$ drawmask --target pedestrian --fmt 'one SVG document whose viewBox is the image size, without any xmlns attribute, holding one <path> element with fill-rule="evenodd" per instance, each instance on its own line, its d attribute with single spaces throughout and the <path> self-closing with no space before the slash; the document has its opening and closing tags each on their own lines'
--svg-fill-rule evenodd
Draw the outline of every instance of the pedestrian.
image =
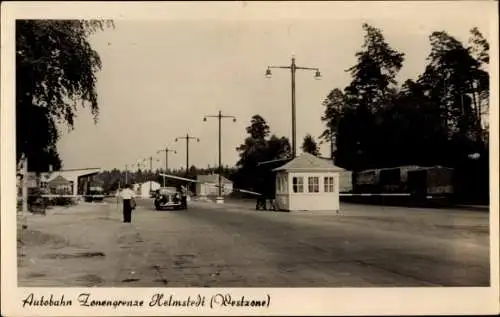
<svg viewBox="0 0 500 317">
<path fill-rule="evenodd" d="M 135 195 L 134 191 L 132 191 L 131 187 L 128 183 L 123 190 L 120 193 L 123 203 L 123 222 L 126 223 L 131 223 L 131 217 L 132 211 L 135 207 Z"/>
<path fill-rule="evenodd" d="M 256 210 L 262 210 L 260 209 L 266 210 L 266 200 L 264 196 L 262 195 L 258 195 L 257 197 L 256 206 Z"/>
</svg>

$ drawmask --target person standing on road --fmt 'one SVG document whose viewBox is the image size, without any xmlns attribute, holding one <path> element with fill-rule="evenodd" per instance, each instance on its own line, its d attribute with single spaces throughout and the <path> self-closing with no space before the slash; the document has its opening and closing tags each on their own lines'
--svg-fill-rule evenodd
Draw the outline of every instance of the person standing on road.
<svg viewBox="0 0 500 317">
<path fill-rule="evenodd" d="M 135 207 L 135 195 L 134 191 L 131 190 L 131 187 L 128 183 L 123 190 L 120 193 L 123 203 L 123 222 L 126 223 L 131 223 L 131 217 L 132 211 Z"/>
</svg>

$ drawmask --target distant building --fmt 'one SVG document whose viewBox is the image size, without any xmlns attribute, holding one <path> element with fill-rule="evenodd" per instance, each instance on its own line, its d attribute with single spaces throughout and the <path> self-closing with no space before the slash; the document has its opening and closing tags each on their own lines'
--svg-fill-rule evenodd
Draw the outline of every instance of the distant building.
<svg viewBox="0 0 500 317">
<path fill-rule="evenodd" d="M 197 195 L 202 197 L 211 196 L 218 196 L 219 174 L 210 174 L 208 175 L 197 175 L 196 191 Z M 223 190 L 222 195 L 226 196 L 232 193 L 233 189 L 233 182 L 223 176 L 222 175 L 221 180 Z"/>
<path fill-rule="evenodd" d="M 28 188 L 34 188 L 39 187 L 43 189 L 50 189 L 49 183 L 57 184 L 58 188 L 62 188 L 61 186 L 68 188 L 67 193 L 71 195 L 83 195 L 90 185 L 93 176 L 101 172 L 101 168 L 86 168 L 82 169 L 69 169 L 50 172 L 43 172 L 39 174 L 38 180 L 35 172 L 28 172 L 27 179 Z"/>
<path fill-rule="evenodd" d="M 150 191 L 155 191 L 161 188 L 161 184 L 157 182 L 153 181 L 147 181 L 147 182 L 132 184 L 132 188 L 136 193 L 137 195 L 141 197 L 146 198 L 150 196 Z"/>
<path fill-rule="evenodd" d="M 73 183 L 62 176 L 58 174 L 58 176 L 48 182 L 47 181 L 47 186 L 51 194 L 70 195 L 72 194 L 73 188 Z"/>
</svg>

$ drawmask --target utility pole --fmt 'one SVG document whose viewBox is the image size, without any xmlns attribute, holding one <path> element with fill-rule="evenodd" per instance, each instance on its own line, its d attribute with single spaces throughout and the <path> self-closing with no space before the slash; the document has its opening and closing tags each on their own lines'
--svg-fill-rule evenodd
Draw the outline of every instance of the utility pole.
<svg viewBox="0 0 500 317">
<path fill-rule="evenodd" d="M 158 151 L 157 152 L 158 155 L 161 152 L 165 152 L 165 173 L 168 173 L 168 153 L 171 152 L 176 153 L 176 151 L 168 148 L 169 147 L 164 147 L 166 148 Z M 163 176 L 163 187 L 166 187 L 166 178 L 167 177 Z"/>
<path fill-rule="evenodd" d="M 29 178 L 28 171 L 28 160 L 26 155 L 24 154 L 23 153 L 20 159 L 20 169 L 19 173 L 21 177 L 22 195 L 22 212 L 25 216 L 28 211 L 28 176 Z"/>
<path fill-rule="evenodd" d="M 272 68 L 279 69 L 289 69 L 291 73 L 291 96 L 292 118 L 292 158 L 296 157 L 296 111 L 295 82 L 295 78 L 296 70 L 304 70 L 315 71 L 315 79 L 321 79 L 321 74 L 318 68 L 304 67 L 300 67 L 296 65 L 295 61 L 295 57 L 292 57 L 291 61 L 291 65 L 287 66 L 268 66 L 265 74 L 266 78 L 270 78 L 272 74 L 271 71 Z"/>
<path fill-rule="evenodd" d="M 196 137 L 191 136 L 188 134 L 185 136 L 175 138 L 175 142 L 178 142 L 178 140 L 183 139 L 187 140 L 186 141 L 186 176 L 188 176 L 189 168 L 189 140 L 193 139 L 199 142 L 200 139 Z"/>
<path fill-rule="evenodd" d="M 219 158 L 218 166 L 219 164 L 218 171 L 219 169 L 218 176 L 218 196 L 216 200 L 217 203 L 224 203 L 224 200 L 222 191 L 223 187 L 222 180 L 222 171 L 221 150 L 221 125 L 222 119 L 227 118 L 232 118 L 234 123 L 235 121 L 236 123 L 236 117 L 223 115 L 221 111 L 219 111 L 218 115 L 209 115 L 205 116 L 203 120 L 207 122 L 207 118 L 217 118 L 218 120 L 218 137 L 219 153 L 218 160 Z"/>
<path fill-rule="evenodd" d="M 125 165 L 125 185 L 128 184 L 128 165 Z"/>
<path fill-rule="evenodd" d="M 150 155 L 149 160 L 150 165 L 149 172 L 151 175 L 152 173 L 152 165 L 153 157 L 151 156 Z M 149 191 L 150 193 L 152 189 L 152 185 L 151 181 L 152 183 L 151 179 L 148 180 L 149 186 Z"/>
</svg>

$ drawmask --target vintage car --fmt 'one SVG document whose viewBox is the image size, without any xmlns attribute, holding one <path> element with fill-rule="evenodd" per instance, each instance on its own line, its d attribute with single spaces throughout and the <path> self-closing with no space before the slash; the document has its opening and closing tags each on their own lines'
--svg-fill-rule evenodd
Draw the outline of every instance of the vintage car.
<svg viewBox="0 0 500 317">
<path fill-rule="evenodd" d="M 164 187 L 157 190 L 154 200 L 154 205 L 156 210 L 161 210 L 169 208 L 178 209 L 183 209 L 183 210 L 187 209 L 187 198 L 185 194 L 178 190 L 174 187 Z"/>
</svg>

